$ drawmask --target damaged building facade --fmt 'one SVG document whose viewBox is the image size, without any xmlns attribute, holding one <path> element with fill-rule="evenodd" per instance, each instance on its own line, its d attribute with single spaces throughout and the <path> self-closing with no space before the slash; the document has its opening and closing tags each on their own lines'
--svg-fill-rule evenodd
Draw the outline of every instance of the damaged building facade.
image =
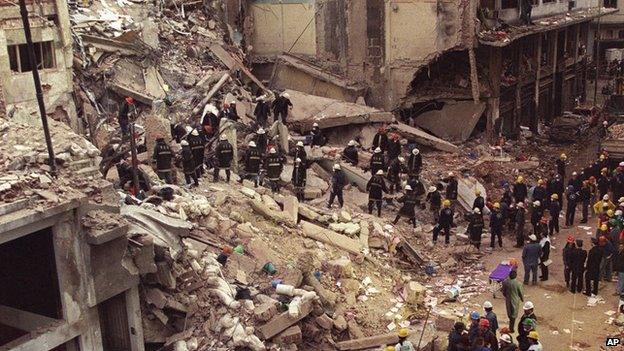
<svg viewBox="0 0 624 351">
<path fill-rule="evenodd" d="M 47 111 L 54 119 L 61 120 L 71 125 L 74 130 L 81 130 L 76 118 L 75 104 L 72 96 L 73 86 L 72 75 L 73 55 L 71 30 L 67 2 L 60 0 L 46 0 L 38 2 L 27 1 L 27 5 L 35 53 L 35 62 L 30 62 L 19 7 L 15 1 L 0 1 L 0 85 L 3 93 L 0 97 L 9 113 L 13 108 L 23 109 L 27 113 L 37 112 L 38 110 L 32 74 L 33 67 L 38 67 Z"/>
</svg>

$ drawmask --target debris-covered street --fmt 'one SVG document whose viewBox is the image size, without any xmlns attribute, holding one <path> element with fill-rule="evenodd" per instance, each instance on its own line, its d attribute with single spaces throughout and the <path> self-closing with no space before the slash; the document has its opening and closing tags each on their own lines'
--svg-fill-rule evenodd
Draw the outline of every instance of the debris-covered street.
<svg viewBox="0 0 624 351">
<path fill-rule="evenodd" d="M 415 0 L 257 0 L 107 1 L 0 1 L 0 204 L 0 350 L 113 351 L 295 350 L 472 351 L 617 350 L 624 325 L 624 70 L 624 49 L 618 49 L 618 3 L 500 2 L 455 1 L 433 4 Z"/>
</svg>

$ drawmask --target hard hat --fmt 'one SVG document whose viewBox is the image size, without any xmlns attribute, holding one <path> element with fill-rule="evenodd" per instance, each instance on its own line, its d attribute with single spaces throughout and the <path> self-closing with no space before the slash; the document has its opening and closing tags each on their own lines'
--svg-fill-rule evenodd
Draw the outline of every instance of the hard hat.
<svg viewBox="0 0 624 351">
<path fill-rule="evenodd" d="M 399 162 L 404 163 L 405 162 L 405 158 L 403 157 L 398 157 Z"/>
<path fill-rule="evenodd" d="M 269 151 L 269 153 L 274 154 L 277 152 L 275 148 L 273 147 L 271 147 Z"/>
<path fill-rule="evenodd" d="M 615 212 L 615 216 L 622 216 L 623 212 L 622 210 L 616 210 Z"/>
<path fill-rule="evenodd" d="M 604 200 L 602 201 L 608 201 L 609 199 L 609 195 L 607 194 L 605 194 L 602 199 Z"/>
<path fill-rule="evenodd" d="M 186 126 L 185 129 L 187 133 L 191 133 L 193 129 L 191 126 Z"/>
<path fill-rule="evenodd" d="M 510 335 L 508 334 L 501 334 L 501 335 L 499 339 L 504 342 L 509 344 L 512 343 L 512 339 Z"/>
<path fill-rule="evenodd" d="M 496 202 L 493 204 L 493 208 L 498 209 L 500 208 L 500 203 Z"/>
<path fill-rule="evenodd" d="M 612 217 L 614 215 L 614 211 L 610 209 L 607 211 L 607 215 L 610 217 Z"/>
<path fill-rule="evenodd" d="M 620 168 L 621 167 L 624 167 L 624 161 L 623 161 L 619 163 Z M 606 169 L 605 167 L 604 169 L 608 171 L 607 167 Z"/>
<path fill-rule="evenodd" d="M 445 199 L 442 204 L 443 204 L 444 207 L 449 207 L 451 203 L 450 200 L 446 199 Z"/>
<path fill-rule="evenodd" d="M 263 95 L 256 97 L 256 101 L 264 101 L 266 99 L 264 95 Z"/>
<path fill-rule="evenodd" d="M 552 194 L 551 197 L 551 199 L 557 200 L 559 198 L 558 194 L 554 193 L 556 194 Z"/>
<path fill-rule="evenodd" d="M 454 177 L 454 172 L 449 172 L 448 175 L 450 177 Z"/>
<path fill-rule="evenodd" d="M 608 124 L 608 121 L 603 121 L 602 125 L 603 124 L 605 126 L 609 125 Z"/>
<path fill-rule="evenodd" d="M 477 207 L 473 209 L 473 213 L 478 214 L 482 213 L 481 212 L 479 208 Z"/>
<path fill-rule="evenodd" d="M 483 308 L 493 308 L 493 306 L 491 302 L 489 301 L 485 301 L 483 305 Z"/>
<path fill-rule="evenodd" d="M 198 133 L 197 129 L 193 129 L 191 133 L 191 135 L 196 136 L 200 135 L 199 134 L 199 131 Z"/>
<path fill-rule="evenodd" d="M 489 328 L 490 323 L 489 322 L 487 319 L 483 318 L 479 320 L 479 326 L 485 328 Z"/>
<path fill-rule="evenodd" d="M 296 146 L 301 147 L 305 146 L 304 145 L 302 141 L 298 141 L 296 145 Z"/>
<path fill-rule="evenodd" d="M 605 209 L 609 207 L 609 204 L 607 203 L 603 203 L 602 207 L 604 208 L 602 209 Z"/>
<path fill-rule="evenodd" d="M 221 142 L 222 141 L 227 140 L 227 136 L 224 134 L 223 133 L 220 137 Z"/>
<path fill-rule="evenodd" d="M 603 235 L 598 238 L 599 243 L 603 244 L 607 242 L 607 240 L 606 236 Z"/>
<path fill-rule="evenodd" d="M 167 84 L 163 84 L 163 85 L 162 87 L 165 92 L 168 92 L 170 88 L 169 87 Z"/>
<path fill-rule="evenodd" d="M 378 170 L 376 173 L 376 175 L 383 175 L 384 174 L 383 170 Z"/>
<path fill-rule="evenodd" d="M 609 230 L 608 229 L 608 228 L 607 224 L 602 224 L 600 228 L 600 230 L 605 231 Z"/>
<path fill-rule="evenodd" d="M 318 123 L 314 122 L 312 126 L 315 127 L 319 127 Z"/>
<path fill-rule="evenodd" d="M 256 144 L 253 140 L 249 142 L 248 145 L 250 147 L 256 147 Z"/>
<path fill-rule="evenodd" d="M 515 258 L 511 258 L 509 261 L 510 266 L 514 267 L 518 267 L 518 260 Z"/>
<path fill-rule="evenodd" d="M 420 153 L 419 149 L 415 148 L 412 150 L 412 154 L 414 155 L 418 155 Z"/>
<path fill-rule="evenodd" d="M 572 176 L 577 176 L 578 174 L 576 171 L 572 173 Z"/>
<path fill-rule="evenodd" d="M 257 134 L 265 134 L 265 130 L 263 128 L 259 128 L 257 132 Z"/>
<path fill-rule="evenodd" d="M 351 140 L 348 142 L 348 146 L 355 146 L 356 144 L 355 140 Z"/>
<path fill-rule="evenodd" d="M 560 156 L 560 158 L 564 160 L 567 159 L 567 155 L 564 153 L 563 152 Z"/>
<path fill-rule="evenodd" d="M 526 318 L 522 323 L 523 326 L 527 326 L 533 328 L 537 327 L 536 326 L 536 322 L 535 320 L 531 318 Z"/>
<path fill-rule="evenodd" d="M 189 145 L 188 141 L 184 140 L 182 140 L 180 144 L 182 146 L 187 146 Z"/>
<path fill-rule="evenodd" d="M 523 310 L 529 310 L 534 308 L 534 304 L 530 301 L 526 301 L 523 306 Z"/>
<path fill-rule="evenodd" d="M 408 184 L 406 185 L 405 186 L 405 190 L 412 190 L 412 187 Z"/>
<path fill-rule="evenodd" d="M 301 161 L 301 159 L 300 158 L 296 158 L 295 161 L 295 162 L 300 163 Z"/>
<path fill-rule="evenodd" d="M 524 208 L 524 203 L 523 202 L 519 202 L 518 204 L 517 202 L 517 207 L 520 208 Z"/>
<path fill-rule="evenodd" d="M 333 169 L 336 170 L 340 170 L 341 168 L 340 164 L 334 164 Z"/>
<path fill-rule="evenodd" d="M 540 201 L 534 201 L 533 204 L 535 206 L 540 206 L 541 205 Z"/>
<path fill-rule="evenodd" d="M 529 332 L 528 336 L 527 337 L 534 340 L 538 340 L 539 339 L 539 335 L 538 332 L 533 330 L 534 331 Z"/>
<path fill-rule="evenodd" d="M 481 191 L 478 189 L 476 190 L 475 191 L 475 195 L 477 195 L 477 196 L 481 195 Z"/>
<path fill-rule="evenodd" d="M 519 183 L 522 183 L 524 180 L 525 179 L 521 176 L 518 176 L 516 181 Z"/>
<path fill-rule="evenodd" d="M 395 347 L 393 346 L 385 346 L 387 347 L 383 350 L 386 351 L 395 351 Z"/>
<path fill-rule="evenodd" d="M 599 158 L 600 160 L 604 160 L 605 159 L 605 155 L 601 154 Z"/>
<path fill-rule="evenodd" d="M 472 311 L 470 314 L 470 319 L 473 320 L 478 320 L 480 318 L 480 314 L 476 311 Z"/>
<path fill-rule="evenodd" d="M 528 236 L 529 240 L 533 241 L 537 241 L 537 237 L 534 235 L 532 234 Z"/>
<path fill-rule="evenodd" d="M 381 153 L 381 148 L 377 147 L 374 151 L 374 153 Z"/>
<path fill-rule="evenodd" d="M 575 240 L 574 236 L 570 235 L 567 238 L 567 242 L 570 243 L 574 243 L 575 241 Z"/>
<path fill-rule="evenodd" d="M 289 99 L 290 97 L 290 96 L 287 92 L 284 92 L 280 95 L 283 97 Z"/>
<path fill-rule="evenodd" d="M 539 179 L 537 183 L 539 185 L 543 185 L 544 183 L 545 182 L 541 179 Z"/>
<path fill-rule="evenodd" d="M 400 330 L 399 328 L 398 335 L 399 337 L 406 338 L 409 334 L 409 330 L 406 328 L 401 328 Z"/>
<path fill-rule="evenodd" d="M 624 202 L 624 197 L 620 197 L 618 200 L 619 204 L 620 203 Z"/>
<path fill-rule="evenodd" d="M 428 192 L 433 192 L 437 190 L 438 189 L 434 186 L 430 186 L 428 190 L 430 191 Z"/>
</svg>

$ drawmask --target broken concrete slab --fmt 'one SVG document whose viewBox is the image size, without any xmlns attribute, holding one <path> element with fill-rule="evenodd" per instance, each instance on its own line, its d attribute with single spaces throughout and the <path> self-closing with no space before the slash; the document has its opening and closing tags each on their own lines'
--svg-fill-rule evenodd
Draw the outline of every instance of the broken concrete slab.
<svg viewBox="0 0 624 351">
<path fill-rule="evenodd" d="M 362 338 L 353 340 L 342 341 L 337 343 L 338 350 L 359 350 L 376 348 L 387 345 L 399 343 L 398 335 L 395 331 L 394 333 L 390 333 Z"/>
<path fill-rule="evenodd" d="M 486 108 L 486 104 L 481 102 L 476 104 L 472 101 L 463 101 L 447 100 L 441 110 L 434 110 L 428 111 L 418 116 L 415 123 L 420 127 L 443 139 L 454 142 L 464 142 L 469 138 L 476 125 Z"/>
<path fill-rule="evenodd" d="M 273 342 L 280 345 L 298 344 L 302 342 L 302 332 L 301 328 L 297 325 L 290 327 L 279 334 L 273 338 Z"/>
<path fill-rule="evenodd" d="M 347 251 L 354 254 L 360 254 L 362 247 L 359 241 L 349 238 L 349 237 L 324 228 L 306 221 L 301 221 L 301 226 L 305 235 L 311 238 Z"/>
<path fill-rule="evenodd" d="M 274 317 L 270 321 L 263 325 L 257 328 L 260 337 L 264 340 L 270 339 L 288 328 L 307 316 L 312 310 L 313 304 L 313 300 L 306 300 L 301 303 L 298 317 L 294 318 L 291 317 L 288 311 L 282 313 Z"/>
<path fill-rule="evenodd" d="M 458 178 L 458 200 L 459 202 L 465 210 L 470 211 L 472 210 L 472 206 L 476 198 L 475 191 L 478 190 L 480 191 L 482 196 L 487 200 L 487 195 L 485 187 L 477 180 L 473 177 L 466 177 L 462 178 Z M 489 214 L 489 210 L 486 206 L 484 209 L 484 215 Z"/>
<path fill-rule="evenodd" d="M 296 227 L 296 219 L 294 222 L 289 215 L 281 211 L 276 211 L 270 208 L 264 203 L 258 200 L 248 200 L 253 210 L 257 213 L 268 219 L 277 223 L 282 223 L 290 227 Z"/>
<path fill-rule="evenodd" d="M 454 153 L 459 152 L 459 148 L 451 143 L 439 138 L 419 129 L 410 126 L 402 123 L 395 123 L 388 126 L 404 137 L 408 139 L 414 139 L 417 143 L 443 151 Z"/>
<path fill-rule="evenodd" d="M 290 219 L 296 222 L 298 220 L 299 208 L 299 202 L 297 198 L 294 196 L 290 195 L 285 197 L 283 202 L 284 212 L 286 214 L 290 217 Z"/>
<path fill-rule="evenodd" d="M 265 91 L 269 92 L 268 88 L 257 78 L 250 72 L 242 62 L 235 58 L 220 45 L 218 44 L 210 46 L 211 52 L 221 60 L 230 70 L 234 70 L 238 69 L 241 71 L 261 89 Z"/>
</svg>

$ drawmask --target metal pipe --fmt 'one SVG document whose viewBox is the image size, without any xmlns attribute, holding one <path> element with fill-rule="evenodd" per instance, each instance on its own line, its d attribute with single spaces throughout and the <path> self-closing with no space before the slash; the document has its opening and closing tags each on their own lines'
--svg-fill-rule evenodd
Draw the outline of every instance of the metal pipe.
<svg viewBox="0 0 624 351">
<path fill-rule="evenodd" d="M 51 138 L 47 121 L 47 118 L 41 83 L 38 71 L 37 63 L 35 59 L 34 49 L 28 16 L 28 11 L 26 5 L 25 0 L 19 0 L 20 8 L 20 12 L 23 24 L 25 37 L 28 49 L 28 54 L 29 60 L 32 66 L 32 72 L 35 88 L 36 96 L 41 117 L 47 149 L 48 150 L 49 164 L 51 168 L 51 173 L 56 177 L 56 162 Z"/>
</svg>

